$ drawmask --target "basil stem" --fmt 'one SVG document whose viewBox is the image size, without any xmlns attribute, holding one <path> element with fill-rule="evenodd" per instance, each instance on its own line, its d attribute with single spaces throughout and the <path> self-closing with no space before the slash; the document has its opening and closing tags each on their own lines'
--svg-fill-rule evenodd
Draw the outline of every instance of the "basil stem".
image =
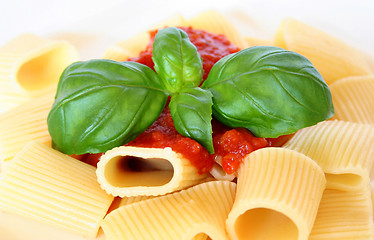
<svg viewBox="0 0 374 240">
<path fill-rule="evenodd" d="M 178 92 L 183 90 L 183 88 L 190 87 L 197 87 L 202 80 L 203 71 L 201 58 L 195 46 L 191 43 L 187 34 L 183 30 L 173 27 L 163 29 L 159 30 L 155 37 L 153 48 L 153 59 L 156 71 L 166 87 L 171 92 Z"/>
<path fill-rule="evenodd" d="M 334 112 L 330 90 L 320 74 L 308 59 L 294 52 L 275 47 L 252 47 L 222 58 L 213 67 L 202 87 L 209 90 L 213 95 L 213 116 L 229 127 L 245 127 L 258 137 L 276 137 L 294 132 L 302 128 L 316 124 L 333 116 Z"/>
<path fill-rule="evenodd" d="M 90 61 L 74 63 L 65 69 L 60 79 L 54 103 L 47 119 L 49 132 L 57 149 L 68 154 L 78 154 L 103 152 L 132 140 L 139 134 L 148 128 L 157 118 L 166 104 L 167 96 L 161 82 L 155 72 L 141 64 L 133 62 L 117 62 L 109 60 L 92 60 Z"/>
<path fill-rule="evenodd" d="M 176 130 L 182 135 L 194 139 L 203 145 L 210 153 L 214 153 L 212 134 L 212 127 L 211 123 L 212 117 L 212 94 L 208 91 L 197 87 L 195 88 L 188 88 L 178 93 L 172 95 L 169 106 Z"/>
</svg>

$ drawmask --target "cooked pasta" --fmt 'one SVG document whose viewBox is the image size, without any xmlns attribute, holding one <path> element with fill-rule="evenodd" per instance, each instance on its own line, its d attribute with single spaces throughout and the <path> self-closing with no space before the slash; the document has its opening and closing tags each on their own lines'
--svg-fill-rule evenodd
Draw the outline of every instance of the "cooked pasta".
<svg viewBox="0 0 374 240">
<path fill-rule="evenodd" d="M 279 28 L 275 38 L 275 45 L 301 54 L 309 59 L 320 72 L 328 84 L 330 84 L 341 78 L 352 76 L 360 76 L 369 74 L 372 72 L 369 65 L 367 57 L 361 52 L 352 47 L 331 35 L 311 26 L 292 18 L 285 18 Z"/>
<path fill-rule="evenodd" d="M 372 239 L 374 235 L 373 212 L 372 204 L 370 196 L 371 192 L 369 186 L 357 192 L 350 192 L 328 189 L 324 192 L 315 222 L 309 240 L 349 240 Z"/>
<path fill-rule="evenodd" d="M 46 40 L 31 34 L 22 35 L 0 49 L 0 112 L 7 111 L 0 114 L 0 211 L 13 213 L 58 227 L 85 238 L 96 239 L 101 226 L 107 240 L 130 239 L 223 239 L 308 239 L 312 240 L 355 239 L 374 239 L 374 183 L 369 191 L 370 177 L 374 180 L 374 133 L 373 116 L 374 76 L 364 54 L 336 38 L 313 27 L 290 18 L 284 20 L 273 39 L 261 39 L 243 35 L 221 12 L 209 10 L 188 18 L 178 14 L 108 48 L 102 58 L 123 61 L 136 56 L 149 44 L 149 31 L 170 26 L 189 26 L 225 36 L 239 48 L 261 45 L 273 45 L 297 52 L 309 58 L 323 76 L 331 89 L 336 115 L 333 119 L 297 131 L 284 146 L 259 149 L 244 157 L 238 171 L 231 174 L 226 173 L 219 154 L 210 173 L 201 174 L 183 154 L 173 151 L 171 147 L 155 148 L 120 146 L 104 152 L 96 168 L 53 149 L 46 121 L 54 99 L 56 84 L 63 69 L 78 58 L 76 50 L 69 43 Z M 91 157 L 83 154 L 80 158 Z"/>
<path fill-rule="evenodd" d="M 102 156 L 98 164 L 97 173 L 98 181 L 107 192 L 115 196 L 126 197 L 141 195 L 153 196 L 165 194 L 191 186 L 206 180 L 207 174 L 199 174 L 197 169 L 182 155 L 173 151 L 171 148 L 159 149 L 122 146 L 108 151 Z"/>
<path fill-rule="evenodd" d="M 300 130 L 284 145 L 284 147 L 298 151 L 308 156 L 317 162 L 322 168 L 326 174 L 327 184 L 327 188 L 346 191 L 357 191 L 367 186 L 370 181 L 369 174 L 373 161 L 372 157 L 374 149 L 374 129 L 373 125 L 363 124 L 335 120 L 322 122 L 314 126 Z"/>
<path fill-rule="evenodd" d="M 128 239 L 192 239 L 206 239 L 208 235 L 212 239 L 228 239 L 225 230 L 225 220 L 227 215 L 230 210 L 234 200 L 236 184 L 228 181 L 213 181 L 211 182 L 203 183 L 182 191 L 164 196 L 158 197 L 124 206 L 121 207 L 107 215 L 102 225 L 107 240 Z M 133 226 L 136 222 L 137 226 Z"/>
<path fill-rule="evenodd" d="M 339 80 L 333 83 L 330 87 L 332 94 L 335 111 L 334 119 L 336 119 L 354 122 L 369 124 L 374 124 L 374 112 L 372 111 L 374 104 L 374 75 L 367 75 L 369 76 L 350 77 Z"/>
<path fill-rule="evenodd" d="M 227 230 L 231 240 L 242 239 L 307 239 L 311 231 L 326 182 L 322 169 L 312 160 L 308 157 L 298 152 L 282 148 L 264 148 L 251 153 L 244 159 L 244 162 L 238 173 L 238 182 L 236 198 L 232 209 L 227 218 Z"/>
<path fill-rule="evenodd" d="M 0 210 L 15 213 L 40 221 L 50 224 L 87 237 L 96 237 L 101 223 L 113 199 L 113 196 L 108 195 L 100 187 L 96 179 L 95 168 L 91 166 L 59 152 L 37 141 L 32 141 L 24 149 L 17 154 L 4 171 L 0 183 Z"/>
<path fill-rule="evenodd" d="M 50 139 L 46 119 L 54 100 L 54 91 L 43 96 L 38 97 L 32 100 L 4 113 L 0 114 L 0 165 L 1 169 L 5 163 L 15 156 L 29 141 L 40 139 Z"/>
<path fill-rule="evenodd" d="M 187 25 L 191 26 L 197 29 L 203 29 L 210 32 L 218 34 L 222 34 L 226 36 L 232 43 L 240 48 L 245 48 L 249 46 L 245 39 L 232 23 L 225 18 L 219 11 L 209 10 L 196 15 L 193 17 L 187 20 Z"/>
<path fill-rule="evenodd" d="M 0 95 L 1 109 L 6 110 L 13 106 L 26 102 L 32 97 L 44 94 L 46 90 L 55 88 L 61 74 L 65 67 L 78 59 L 78 54 L 74 47 L 68 43 L 63 41 L 57 41 L 47 40 L 31 34 L 24 34 L 15 38 L 0 48 Z"/>
<path fill-rule="evenodd" d="M 147 30 L 139 33 L 132 37 L 117 43 L 113 46 L 107 49 L 103 57 L 103 58 L 108 59 L 119 61 L 126 61 L 128 58 L 138 56 L 141 51 L 145 48 L 149 41 L 149 34 L 148 30 L 152 30 L 166 26 L 185 26 L 185 18 L 181 15 L 177 14 L 153 26 Z"/>
</svg>

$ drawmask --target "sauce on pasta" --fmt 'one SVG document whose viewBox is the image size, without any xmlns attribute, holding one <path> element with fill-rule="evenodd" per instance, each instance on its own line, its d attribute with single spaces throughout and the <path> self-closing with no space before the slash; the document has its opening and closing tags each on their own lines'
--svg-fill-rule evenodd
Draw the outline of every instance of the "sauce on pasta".
<svg viewBox="0 0 374 240">
<path fill-rule="evenodd" d="M 162 148 L 170 147 L 175 151 L 182 154 L 197 168 L 199 173 L 202 174 L 210 171 L 215 163 L 216 158 L 220 158 L 223 168 L 226 173 L 231 174 L 237 171 L 244 156 L 257 149 L 275 145 L 282 139 L 273 139 L 257 138 L 249 131 L 243 128 L 233 129 L 226 127 L 213 119 L 213 142 L 215 153 L 211 154 L 200 144 L 196 141 L 187 137 L 180 135 L 176 130 L 168 107 L 166 107 L 159 117 L 148 129 L 126 145 L 130 146 Z M 191 41 L 196 47 L 203 60 L 203 66 L 204 72 L 203 79 L 205 79 L 214 64 L 223 57 L 241 50 L 234 45 L 223 35 L 212 34 L 203 30 L 197 30 L 190 27 L 181 27 L 188 35 Z M 154 69 L 154 64 L 152 60 L 152 46 L 157 30 L 150 31 L 150 41 L 145 50 L 140 53 L 138 57 L 131 58 L 128 60 L 138 62 Z M 87 154 L 82 160 L 95 166 L 102 154 Z"/>
</svg>

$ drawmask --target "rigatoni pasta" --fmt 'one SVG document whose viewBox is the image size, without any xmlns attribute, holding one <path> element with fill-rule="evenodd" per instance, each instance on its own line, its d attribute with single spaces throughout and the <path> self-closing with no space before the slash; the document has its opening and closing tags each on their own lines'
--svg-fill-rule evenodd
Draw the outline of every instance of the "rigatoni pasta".
<svg viewBox="0 0 374 240">
<path fill-rule="evenodd" d="M 284 145 L 285 148 L 292 149 L 308 156 L 319 164 L 326 174 L 327 182 L 327 188 L 345 191 L 357 191 L 366 187 L 370 182 L 369 174 L 373 163 L 374 139 L 374 127 L 372 125 L 334 120 L 322 122 L 314 126 L 300 130 Z"/>
<path fill-rule="evenodd" d="M 372 111 L 374 104 L 374 75 L 368 75 L 366 76 L 350 77 L 339 80 L 333 83 L 330 87 L 332 94 L 335 111 L 335 115 L 333 118 L 335 119 L 354 122 L 368 124 L 374 124 L 374 112 Z"/>
<path fill-rule="evenodd" d="M 182 155 L 173 151 L 171 148 L 162 149 L 121 146 L 108 151 L 102 156 L 98 164 L 97 173 L 98 181 L 107 192 L 115 196 L 126 197 L 130 197 L 140 195 L 154 196 L 161 195 L 182 189 L 196 184 L 206 180 L 207 174 L 199 174 L 197 169 Z"/>
<path fill-rule="evenodd" d="M 33 140 L 50 139 L 47 123 L 46 119 L 54 100 L 54 91 L 36 98 L 15 108 L 4 113 L 0 114 L 0 170 L 4 165 L 4 164 L 15 156 L 28 142 Z"/>
<path fill-rule="evenodd" d="M 130 38 L 119 42 L 107 49 L 104 54 L 103 58 L 108 59 L 119 61 L 126 61 L 131 57 L 135 57 L 139 55 L 139 54 L 149 42 L 149 35 L 148 31 L 143 31 Z M 148 29 L 152 30 L 166 26 L 185 26 L 185 20 L 183 16 L 179 14 L 177 14 L 169 18 Z"/>
<path fill-rule="evenodd" d="M 63 41 L 55 41 L 44 39 L 32 34 L 24 34 L 15 38 L 0 48 L 0 94 L 1 110 L 6 110 L 13 106 L 26 102 L 31 98 L 45 93 L 47 90 L 55 88 L 61 74 L 65 67 L 73 62 L 78 60 L 78 55 L 76 49 L 68 43 Z"/>
<path fill-rule="evenodd" d="M 187 25 L 197 29 L 203 29 L 210 32 L 217 34 L 222 34 L 226 36 L 233 44 L 242 49 L 248 47 L 248 43 L 245 39 L 232 23 L 225 18 L 220 12 L 213 10 L 208 10 L 196 15 L 193 17 L 187 20 Z"/>
<path fill-rule="evenodd" d="M 100 187 L 96 179 L 95 168 L 91 166 L 55 150 L 37 141 L 32 141 L 24 148 L 17 155 L 10 163 L 2 174 L 0 184 L 0 210 L 15 213 L 68 230 L 87 237 L 93 238 L 97 235 L 101 222 L 113 200 L 113 196 L 108 195 Z"/>
<path fill-rule="evenodd" d="M 309 59 L 320 72 L 329 85 L 339 79 L 351 76 L 361 76 L 370 74 L 372 71 L 369 65 L 366 55 L 337 38 L 316 28 L 292 18 L 285 18 L 281 24 L 275 37 L 275 45 L 301 54 Z"/>
<path fill-rule="evenodd" d="M 238 173 L 228 175 L 222 168 L 222 162 L 218 159 L 209 174 L 200 174 L 182 154 L 177 153 L 170 148 L 160 149 L 123 146 L 107 151 L 99 161 L 97 169 L 52 149 L 46 123 L 46 118 L 53 101 L 54 92 L 0 115 L 0 155 L 9 165 L 2 174 L 0 181 L 0 209 L 25 216 L 48 223 L 90 238 L 95 238 L 100 223 L 107 239 L 279 239 L 370 239 L 374 238 L 372 201 L 367 189 L 370 180 L 369 175 L 372 164 L 374 130 L 372 125 L 338 121 L 328 121 L 299 131 L 284 147 L 257 150 L 246 157 Z M 361 100 L 372 96 L 355 90 L 359 88 L 368 90 L 372 87 L 367 85 L 357 86 L 358 82 L 371 82 L 372 76 L 357 77 L 338 80 L 342 77 L 364 75 L 370 72 L 363 54 L 332 37 L 295 20 L 287 19 L 281 27 L 275 40 L 275 44 L 298 52 L 311 58 L 331 86 L 334 99 L 341 91 L 340 102 L 355 105 L 348 112 L 352 116 L 369 119 L 363 112 L 372 112 L 372 103 Z M 272 40 L 265 40 L 242 36 L 233 25 L 217 11 L 206 11 L 189 19 L 176 15 L 151 28 L 162 28 L 166 26 L 190 26 L 225 35 L 238 46 L 243 48 L 249 45 L 274 45 Z M 118 43 L 108 49 L 103 58 L 121 61 L 137 56 L 149 42 L 149 34 L 145 31 L 129 39 Z M 30 86 L 26 86 L 22 94 L 0 90 L 7 109 L 35 97 Z M 0 55 L 0 66 L 6 67 L 10 60 L 3 56 L 3 66 Z M 110 209 L 106 214 L 114 196 L 118 196 Z M 45 64 L 46 55 L 36 62 Z M 342 108 L 336 107 L 338 117 Z M 237 190 L 234 181 L 238 177 Z"/>
<path fill-rule="evenodd" d="M 238 173 L 238 182 L 236 198 L 234 203 L 233 208 L 229 214 L 226 222 L 229 235 L 231 240 L 248 239 L 307 239 L 311 231 L 326 182 L 324 174 L 322 170 L 313 160 L 306 156 L 295 151 L 282 148 L 264 148 L 251 153 L 245 157 L 244 162 Z"/>
<path fill-rule="evenodd" d="M 165 240 L 170 239 L 205 239 L 209 236 L 211 239 L 224 240 L 228 239 L 225 230 L 225 219 L 233 204 L 236 184 L 228 181 L 210 181 L 212 182 L 203 183 L 185 190 L 164 196 L 154 198 L 120 207 L 106 216 L 102 225 L 107 240 L 128 239 L 161 239 Z M 137 222 L 137 226 L 133 225 Z"/>
<path fill-rule="evenodd" d="M 358 191 L 349 191 L 349 192 L 330 189 L 326 189 L 323 195 L 316 219 L 309 239 L 312 240 L 357 240 L 372 239 L 374 235 L 373 212 L 372 202 L 370 197 L 371 193 L 371 189 L 368 186 Z"/>
</svg>

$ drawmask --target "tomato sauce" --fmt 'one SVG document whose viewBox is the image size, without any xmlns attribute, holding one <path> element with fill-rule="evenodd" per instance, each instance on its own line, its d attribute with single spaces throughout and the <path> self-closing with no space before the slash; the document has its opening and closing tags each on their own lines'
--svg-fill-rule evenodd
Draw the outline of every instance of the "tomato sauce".
<svg viewBox="0 0 374 240">
<path fill-rule="evenodd" d="M 191 27 L 179 27 L 188 34 L 190 40 L 196 47 L 199 53 L 203 60 L 203 66 L 204 72 L 203 79 L 206 79 L 213 65 L 220 59 L 225 56 L 239 51 L 240 49 L 234 45 L 223 35 L 214 34 L 201 30 L 194 29 Z M 129 61 L 135 61 L 143 64 L 153 69 L 154 69 L 154 64 L 152 60 L 152 56 L 153 44 L 156 33 L 157 35 L 157 30 L 155 30 L 150 32 L 150 41 L 145 50 L 140 53 L 138 57 L 130 58 Z"/>
<path fill-rule="evenodd" d="M 161 148 L 170 147 L 175 151 L 184 155 L 198 171 L 201 174 L 208 172 L 212 169 L 216 159 L 220 159 L 225 172 L 231 174 L 237 171 L 244 156 L 257 149 L 269 146 L 276 146 L 280 144 L 284 138 L 273 139 L 257 138 L 249 131 L 243 128 L 232 129 L 225 126 L 213 119 L 212 123 L 213 131 L 213 142 L 215 153 L 211 154 L 200 144 L 194 140 L 179 134 L 176 130 L 168 107 L 166 107 L 159 117 L 148 129 L 126 145 L 131 146 Z M 181 27 L 188 35 L 191 41 L 196 47 L 203 60 L 204 73 L 203 78 L 205 80 L 214 64 L 220 59 L 225 56 L 236 52 L 240 50 L 226 39 L 224 35 L 211 34 L 203 30 L 196 30 L 190 27 Z M 130 58 L 129 61 L 135 61 L 148 66 L 154 70 L 154 64 L 152 60 L 152 46 L 157 30 L 150 32 L 151 39 L 145 50 L 140 53 L 138 57 Z M 99 159 L 102 154 L 89 154 L 81 160 L 93 165 L 96 165 Z"/>
</svg>

